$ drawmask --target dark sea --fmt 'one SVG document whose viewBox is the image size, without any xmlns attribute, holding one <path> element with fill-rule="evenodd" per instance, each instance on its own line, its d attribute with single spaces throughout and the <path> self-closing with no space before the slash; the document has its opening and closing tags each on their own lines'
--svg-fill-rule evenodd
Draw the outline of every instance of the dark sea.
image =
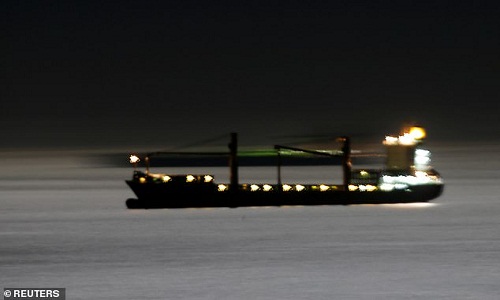
<svg viewBox="0 0 500 300">
<path fill-rule="evenodd" d="M 372 300 L 403 299 L 498 300 L 500 296 L 500 145 L 483 145 L 478 147 L 442 145 L 433 149 L 433 165 L 445 177 L 445 192 L 441 197 L 428 204 L 241 208 L 154 210 L 127 210 L 124 201 L 134 196 L 123 181 L 132 176 L 132 169 L 92 163 L 87 156 L 77 152 L 44 153 L 34 152 L 6 152 L 1 157 L 0 195 L 0 283 L 5 287 L 44 288 L 66 288 L 67 299 L 355 299 Z M 331 166 L 319 167 L 291 167 L 284 170 L 284 180 L 309 182 L 331 180 L 332 175 L 340 178 L 340 171 Z M 275 182 L 275 169 L 253 167 L 240 170 L 242 181 L 249 180 Z M 213 170 L 217 181 L 228 181 L 225 167 Z M 172 173 L 181 173 L 187 170 L 176 168 Z"/>
</svg>

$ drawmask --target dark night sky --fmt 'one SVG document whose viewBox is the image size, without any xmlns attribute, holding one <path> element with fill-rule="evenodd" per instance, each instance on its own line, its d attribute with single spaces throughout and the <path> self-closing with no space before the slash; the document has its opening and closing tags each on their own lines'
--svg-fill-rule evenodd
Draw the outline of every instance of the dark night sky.
<svg viewBox="0 0 500 300">
<path fill-rule="evenodd" d="M 0 53 L 1 102 L 0 129 L 3 148 L 32 147 L 81 147 L 154 144 L 167 145 L 237 131 L 245 138 L 260 143 L 281 135 L 356 134 L 362 133 L 379 137 L 397 130 L 403 122 L 418 122 L 427 127 L 432 139 L 455 140 L 464 134 L 482 139 L 500 140 L 499 112 L 500 60 L 500 3 L 475 1 L 331 1 L 3 1 L 0 5 L 1 42 Z"/>
</svg>

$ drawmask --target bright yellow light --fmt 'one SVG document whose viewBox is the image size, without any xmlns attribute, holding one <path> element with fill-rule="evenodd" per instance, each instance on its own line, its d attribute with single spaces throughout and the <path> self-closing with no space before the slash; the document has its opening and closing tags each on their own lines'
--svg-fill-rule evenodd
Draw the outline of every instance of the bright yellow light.
<svg viewBox="0 0 500 300">
<path fill-rule="evenodd" d="M 358 186 L 354 185 L 349 185 L 348 187 L 349 191 L 354 191 L 358 190 Z"/>
<path fill-rule="evenodd" d="M 384 144 L 389 145 L 394 145 L 398 143 L 398 138 L 396 137 L 390 136 L 386 136 L 384 142 Z"/>
<path fill-rule="evenodd" d="M 377 187 L 373 185 L 366 185 L 366 189 L 369 193 L 370 192 L 377 190 Z"/>
<path fill-rule="evenodd" d="M 305 188 L 305 186 L 298 184 L 300 185 L 296 185 L 296 187 L 295 187 L 298 192 L 303 191 Z"/>
<path fill-rule="evenodd" d="M 285 183 L 282 187 L 283 191 L 286 191 L 284 192 L 289 191 L 293 188 L 289 185 L 287 183 L 286 185 Z"/>
<path fill-rule="evenodd" d="M 415 171 L 415 176 L 420 178 L 424 178 L 427 177 L 427 173 L 423 171 Z"/>
<path fill-rule="evenodd" d="M 272 186 L 267 184 L 263 185 L 263 189 L 266 193 L 267 192 L 272 190 Z"/>
<path fill-rule="evenodd" d="M 419 126 L 415 126 L 411 127 L 407 127 L 403 128 L 403 133 L 399 137 L 387 136 L 386 137 L 383 143 L 386 145 L 415 145 L 419 143 L 423 139 L 426 137 L 426 132 L 424 128 Z"/>
<path fill-rule="evenodd" d="M 162 178 L 163 182 L 168 182 L 172 180 L 170 176 L 166 175 L 165 174 Z"/>
<path fill-rule="evenodd" d="M 187 175 L 186 178 L 186 182 L 191 182 L 195 181 L 196 178 L 192 175 Z"/>
<path fill-rule="evenodd" d="M 209 175 L 205 175 L 204 178 L 204 182 L 209 183 L 207 182 L 212 182 L 214 178 L 212 177 L 214 176 Z"/>
<path fill-rule="evenodd" d="M 330 187 L 326 185 L 322 184 L 321 186 L 320 184 L 320 191 L 326 191 L 330 189 Z"/>
<path fill-rule="evenodd" d="M 146 182 L 146 178 L 144 177 L 140 177 L 139 180 L 140 183 L 145 183 Z"/>
<path fill-rule="evenodd" d="M 425 138 L 426 136 L 426 132 L 424 128 L 423 127 L 415 126 L 410 128 L 409 133 L 413 138 L 417 140 L 421 140 Z"/>
<path fill-rule="evenodd" d="M 367 171 L 363 170 L 362 170 L 359 172 L 362 177 L 368 176 L 369 174 Z"/>
<path fill-rule="evenodd" d="M 134 155 L 130 155 L 130 162 L 131 164 L 135 164 L 139 162 L 140 162 L 140 158 L 138 156 Z"/>
<path fill-rule="evenodd" d="M 414 137 L 410 134 L 409 133 L 405 133 L 405 134 L 399 137 L 399 144 L 402 145 L 415 145 L 416 142 Z"/>
<path fill-rule="evenodd" d="M 258 185 L 254 184 L 253 183 L 250 187 L 251 191 L 258 191 L 260 188 Z"/>
<path fill-rule="evenodd" d="M 226 186 L 228 185 L 220 184 L 218 186 L 218 191 L 221 192 L 226 191 L 228 187 Z"/>
</svg>

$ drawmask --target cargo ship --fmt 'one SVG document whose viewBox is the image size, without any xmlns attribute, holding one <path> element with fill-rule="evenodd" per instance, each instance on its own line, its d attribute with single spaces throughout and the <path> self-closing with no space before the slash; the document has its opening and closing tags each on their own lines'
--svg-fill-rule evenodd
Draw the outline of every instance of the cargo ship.
<svg viewBox="0 0 500 300">
<path fill-rule="evenodd" d="M 240 155 L 238 151 L 238 137 L 236 133 L 231 133 L 227 152 L 158 152 L 148 153 L 142 156 L 130 155 L 130 163 L 134 165 L 133 178 L 125 181 L 137 197 L 126 200 L 126 206 L 130 209 L 223 207 L 296 206 L 374 204 L 408 203 L 427 202 L 440 196 L 443 192 L 444 184 L 440 174 L 430 166 L 430 151 L 420 147 L 427 133 L 422 127 L 412 126 L 404 129 L 399 136 L 386 136 L 383 142 L 385 149 L 385 167 L 378 169 L 352 169 L 352 155 L 350 138 L 346 136 L 337 139 L 342 145 L 339 151 L 328 151 L 312 150 L 280 145 L 275 145 L 271 153 L 276 163 L 277 179 L 275 183 L 240 183 L 238 173 Z M 302 153 L 314 156 L 336 158 L 342 168 L 342 184 L 332 184 L 325 182 L 314 184 L 306 184 L 282 182 L 281 171 L 284 152 Z M 153 156 L 170 155 L 176 154 L 186 157 L 215 156 L 219 157 L 223 156 L 227 157 L 230 176 L 228 183 L 218 183 L 212 174 L 177 174 L 155 173 L 150 171 L 150 161 Z M 138 163 L 144 161 L 145 171 L 137 170 Z"/>
</svg>

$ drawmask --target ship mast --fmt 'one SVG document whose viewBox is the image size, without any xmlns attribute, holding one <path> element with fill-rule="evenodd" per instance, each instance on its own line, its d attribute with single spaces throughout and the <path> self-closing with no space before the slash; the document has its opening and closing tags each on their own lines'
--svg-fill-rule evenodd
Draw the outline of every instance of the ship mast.
<svg viewBox="0 0 500 300">
<path fill-rule="evenodd" d="M 345 191 L 346 189 L 347 191 L 351 181 L 351 171 L 352 167 L 351 156 L 351 151 L 350 138 L 346 136 L 344 136 L 339 139 L 342 143 L 343 141 L 342 152 L 342 157 L 343 179 L 343 184 Z"/>
<path fill-rule="evenodd" d="M 232 191 L 236 192 L 238 189 L 239 182 L 238 181 L 238 169 L 237 148 L 238 148 L 237 141 L 237 133 L 231 133 L 231 140 L 228 146 L 230 151 L 229 156 L 230 178 L 230 185 L 229 190 Z"/>
</svg>

